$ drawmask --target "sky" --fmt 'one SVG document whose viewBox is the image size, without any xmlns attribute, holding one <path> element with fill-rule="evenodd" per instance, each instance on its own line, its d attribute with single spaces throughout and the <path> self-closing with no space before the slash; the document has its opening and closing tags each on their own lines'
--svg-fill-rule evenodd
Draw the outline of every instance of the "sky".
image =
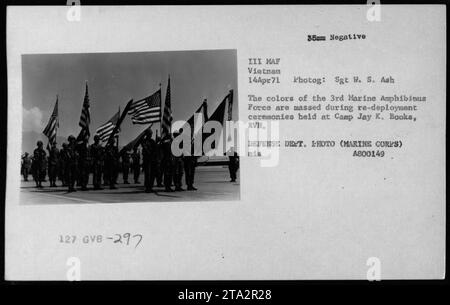
<svg viewBox="0 0 450 305">
<path fill-rule="evenodd" d="M 59 98 L 59 118 L 60 126 L 57 133 L 58 137 L 77 136 L 80 130 L 79 122 L 85 91 L 85 84 L 88 82 L 91 120 L 90 129 L 92 136 L 98 127 L 106 122 L 117 112 L 119 107 L 123 110 L 127 102 L 131 99 L 137 100 L 152 94 L 162 85 L 162 106 L 164 103 L 169 73 L 171 81 L 171 94 L 172 114 L 174 120 L 187 120 L 200 105 L 205 97 L 208 101 L 208 114 L 210 115 L 227 94 L 230 89 L 234 89 L 233 119 L 237 121 L 237 66 L 235 50 L 206 50 L 204 51 L 181 51 L 159 52 L 67 54 L 31 54 L 22 56 L 23 94 L 23 133 L 30 133 L 24 138 L 31 142 L 33 147 L 38 139 L 47 139 L 42 133 L 53 110 L 57 94 Z M 136 137 L 146 126 L 132 124 L 130 116 L 127 116 L 121 125 L 120 146 L 124 145 Z M 154 124 L 154 129 L 159 129 L 159 124 Z M 89 141 L 93 142 L 93 135 Z"/>
</svg>

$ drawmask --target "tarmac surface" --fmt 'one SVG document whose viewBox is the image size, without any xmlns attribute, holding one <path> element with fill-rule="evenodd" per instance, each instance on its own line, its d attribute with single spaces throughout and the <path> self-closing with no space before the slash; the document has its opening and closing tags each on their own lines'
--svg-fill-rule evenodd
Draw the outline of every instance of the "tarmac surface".
<svg viewBox="0 0 450 305">
<path fill-rule="evenodd" d="M 222 201 L 239 200 L 240 196 L 239 173 L 237 182 L 230 182 L 229 172 L 227 167 L 217 166 L 201 166 L 196 168 L 195 178 L 194 186 L 199 190 L 195 191 L 171 192 L 165 192 L 163 187 L 154 187 L 154 193 L 144 193 L 144 178 L 142 172 L 139 180 L 140 184 L 134 184 L 132 175 L 128 175 L 130 184 L 123 184 L 122 176 L 120 173 L 118 179 L 117 189 L 112 190 L 106 185 L 103 190 L 92 190 L 92 175 L 91 173 L 87 191 L 82 191 L 77 188 L 77 191 L 69 193 L 67 187 L 62 187 L 59 179 L 57 182 L 57 187 L 49 187 L 49 182 L 43 182 L 43 188 L 39 189 L 35 187 L 35 183 L 30 174 L 28 182 L 22 181 L 21 186 L 20 202 L 27 205 L 46 204 L 70 204 L 79 203 L 83 204 L 102 203 L 143 202 L 169 202 L 192 201 Z M 186 189 L 185 184 L 182 188 Z"/>
</svg>

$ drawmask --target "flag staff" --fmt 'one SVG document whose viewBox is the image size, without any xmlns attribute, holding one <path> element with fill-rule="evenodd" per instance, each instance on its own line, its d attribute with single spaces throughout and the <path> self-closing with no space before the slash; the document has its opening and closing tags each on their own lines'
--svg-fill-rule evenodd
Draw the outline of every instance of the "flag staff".
<svg viewBox="0 0 450 305">
<path fill-rule="evenodd" d="M 59 127 L 58 118 L 58 95 L 56 95 L 57 98 L 53 108 L 53 110 L 50 117 L 48 122 L 44 130 L 43 129 L 43 133 L 48 139 L 47 149 L 49 149 L 50 145 L 51 144 L 56 143 L 57 128 Z"/>
<path fill-rule="evenodd" d="M 159 129 L 161 135 L 162 133 L 162 122 L 163 110 L 161 108 L 163 107 L 160 107 L 160 113 L 161 115 L 159 123 L 160 125 Z M 161 93 L 161 104 L 162 102 L 162 80 L 159 84 Z M 158 136 L 155 136 L 155 142 L 157 137 Z"/>
<path fill-rule="evenodd" d="M 117 148 L 119 148 L 119 133 L 117 133 Z M 120 116 L 120 104 L 118 108 L 119 118 Z"/>
<path fill-rule="evenodd" d="M 57 134 L 57 130 L 59 127 L 59 116 L 57 119 L 57 124 L 58 128 L 56 128 L 55 133 L 55 142 L 56 144 Z M 57 103 L 59 103 L 59 95 L 57 94 L 56 93 Z"/>
</svg>

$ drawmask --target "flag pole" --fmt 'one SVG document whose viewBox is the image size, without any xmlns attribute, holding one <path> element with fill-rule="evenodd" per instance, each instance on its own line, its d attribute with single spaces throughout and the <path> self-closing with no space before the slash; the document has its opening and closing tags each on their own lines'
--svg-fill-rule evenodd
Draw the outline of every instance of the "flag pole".
<svg viewBox="0 0 450 305">
<path fill-rule="evenodd" d="M 57 131 L 59 127 L 59 114 L 58 112 L 57 115 L 57 123 L 56 121 L 57 128 L 55 130 L 55 144 L 57 141 Z M 59 97 L 59 96 L 57 93 L 56 98 L 57 96 L 56 103 L 59 104 Z M 59 105 L 58 106 L 58 111 L 59 113 Z"/>
<path fill-rule="evenodd" d="M 163 110 L 161 109 L 162 107 L 160 106 L 160 119 L 159 123 L 160 123 L 159 129 L 159 133 L 162 134 L 162 122 Z M 159 87 L 160 85 L 161 97 L 161 104 L 162 102 L 162 84 L 160 81 Z M 155 139 L 156 141 L 156 137 L 155 135 Z"/>
<path fill-rule="evenodd" d="M 116 145 L 118 150 L 119 146 L 119 138 L 120 136 L 118 132 L 117 137 L 117 144 Z M 120 104 L 119 106 L 118 112 L 119 114 L 119 119 L 120 117 Z"/>
</svg>

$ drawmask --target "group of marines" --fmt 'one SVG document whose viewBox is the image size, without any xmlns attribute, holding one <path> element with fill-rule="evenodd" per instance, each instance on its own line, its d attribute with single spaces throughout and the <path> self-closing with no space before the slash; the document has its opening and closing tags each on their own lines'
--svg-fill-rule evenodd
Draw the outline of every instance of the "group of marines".
<svg viewBox="0 0 450 305">
<path fill-rule="evenodd" d="M 38 188 L 42 188 L 48 172 L 50 187 L 56 187 L 56 181 L 60 180 L 63 186 L 68 187 L 69 192 L 77 191 L 75 187 L 82 191 L 88 190 L 89 177 L 92 172 L 92 190 L 101 190 L 105 186 L 115 190 L 118 182 L 118 175 L 121 170 L 124 184 L 130 184 L 129 177 L 131 172 L 135 184 L 139 184 L 141 169 L 144 173 L 144 180 L 145 192 L 153 192 L 153 186 L 164 187 L 165 192 L 182 191 L 186 190 L 182 187 L 182 179 L 184 174 L 187 190 L 197 190 L 194 186 L 195 169 L 197 165 L 198 156 L 174 156 L 171 147 L 173 138 L 170 134 L 160 138 L 152 139 L 152 130 L 148 129 L 140 143 L 141 149 L 140 153 L 138 144 L 129 149 L 119 150 L 114 139 L 104 146 L 100 142 L 100 136 L 94 135 L 94 144 L 88 145 L 88 139 L 78 141 L 72 134 L 68 138 L 68 143 L 63 143 L 59 150 L 55 142 L 44 150 L 42 141 L 38 141 L 32 156 L 26 153 L 22 156 L 22 164 L 21 171 L 25 181 L 28 181 L 28 175 L 31 174 Z M 236 181 L 236 172 L 239 166 L 238 156 L 231 156 L 229 166 L 231 181 Z M 174 132 L 173 137 L 179 134 Z"/>
</svg>

